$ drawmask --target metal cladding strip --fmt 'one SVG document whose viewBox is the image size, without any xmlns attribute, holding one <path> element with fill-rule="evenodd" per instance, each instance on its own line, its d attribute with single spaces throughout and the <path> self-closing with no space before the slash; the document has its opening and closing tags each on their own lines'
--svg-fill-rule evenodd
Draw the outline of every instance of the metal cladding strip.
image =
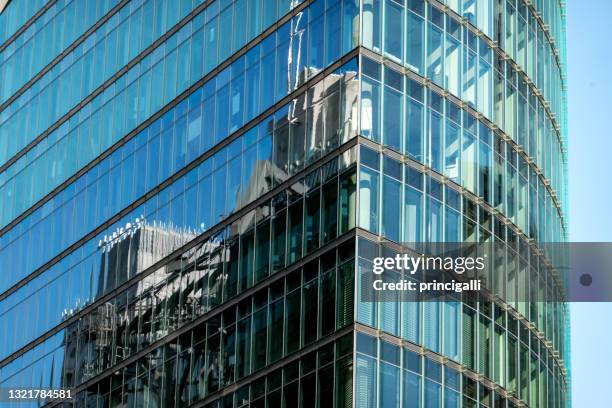
<svg viewBox="0 0 612 408">
<path fill-rule="evenodd" d="M 496 295 L 488 293 L 478 295 L 490 302 L 496 303 L 502 310 L 506 311 L 522 324 L 523 328 L 533 334 L 539 339 L 542 346 L 546 348 L 557 365 L 562 370 L 566 369 L 564 360 L 560 357 L 559 350 L 555 349 L 553 343 L 547 338 L 545 333 L 537 328 L 534 323 L 530 321 L 523 316 L 512 306 L 503 299 Z M 379 243 L 384 243 L 385 246 L 389 246 L 397 251 L 401 251 L 406 248 L 395 242 L 387 240 L 381 237 L 359 227 L 356 227 L 356 234 L 357 238 L 361 237 L 373 242 Z"/>
<path fill-rule="evenodd" d="M 267 116 L 272 112 L 308 89 L 358 54 L 358 49 L 355 49 L 340 60 L 315 76 L 312 83 L 308 82 L 301 87 L 252 121 L 246 126 L 219 144 L 212 150 L 201 156 L 160 185 L 131 204 L 115 216 L 64 251 L 46 264 L 11 288 L 0 296 L 1 301 L 39 275 L 52 265 L 58 262 L 71 252 L 115 222 L 130 211 L 137 207 L 194 168 L 247 131 L 262 118 Z M 131 285 L 145 277 L 171 258 L 195 246 L 229 224 L 235 221 L 265 201 L 270 199 L 279 192 L 289 187 L 302 177 L 306 175 L 313 170 L 323 166 L 358 144 L 358 138 L 352 138 L 343 145 L 333 151 L 325 158 L 310 165 L 264 195 L 230 216 L 224 221 L 167 256 L 153 266 L 142 272 L 90 305 L 80 313 L 74 316 L 82 316 L 87 309 L 96 307 L 103 303 Z M 4 366 L 24 352 L 32 348 L 57 331 L 72 320 L 67 320 L 45 335 L 23 347 L 0 362 L 0 367 Z"/>
<path fill-rule="evenodd" d="M 0 230 L 0 237 L 70 184 L 120 147 L 180 102 L 243 55 L 252 48 L 257 45 L 267 36 L 311 4 L 315 0 L 306 0 L 297 6 L 282 18 L 277 21 L 202 78 L 180 94 L 141 124 L 62 183 L 14 219 Z M 13 162 L 26 153 L 49 134 L 55 130 L 68 120 L 84 106 L 110 86 L 121 76 L 143 59 L 162 43 L 190 21 L 209 4 L 216 0 L 208 0 L 192 12 L 122 69 L 116 73 L 97 89 L 49 128 L 34 141 L 10 160 Z M 0 173 L 6 169 L 8 162 L 0 168 Z"/>
<path fill-rule="evenodd" d="M 321 338 L 309 345 L 304 347 L 256 372 L 251 374 L 236 382 L 218 391 L 214 394 L 199 402 L 192 403 L 191 407 L 196 407 L 203 406 L 212 399 L 215 399 L 228 393 L 251 381 L 261 378 L 280 367 L 297 360 L 301 357 L 321 347 L 331 343 L 348 334 L 355 331 L 355 324 L 352 323 L 328 336 Z M 83 391 L 102 380 L 114 374 L 117 370 L 121 369 L 143 357 L 149 352 L 164 344 L 163 342 L 156 342 L 154 347 L 147 348 L 146 352 L 140 352 L 133 358 L 128 359 L 111 369 L 105 370 L 102 374 L 91 380 L 73 389 L 75 395 Z M 62 403 L 61 399 L 44 405 L 44 407 L 52 407 L 57 406 Z M 189 331 L 180 329 L 179 335 Z M 177 338 L 174 331 L 170 340 Z M 197 322 L 199 325 L 207 319 L 203 319 Z M 193 329 L 194 325 L 188 329 Z"/>
<path fill-rule="evenodd" d="M 430 167 L 420 162 L 416 161 L 405 155 L 398 154 L 393 151 L 389 151 L 398 156 L 397 160 L 406 164 L 410 163 L 414 167 L 422 169 L 423 173 L 428 174 L 434 174 L 437 179 L 448 186 L 452 186 L 453 190 L 463 193 L 463 197 L 478 206 L 485 208 L 492 216 L 497 218 L 504 225 L 513 230 L 514 233 L 525 238 L 532 249 L 540 249 L 533 240 L 529 239 L 526 233 L 502 212 L 497 211 L 486 203 L 483 203 L 481 199 L 461 185 L 438 173 Z M 360 137 L 359 143 L 379 152 L 387 154 L 389 153 L 383 146 L 366 138 Z M 553 274 L 556 284 L 556 288 L 562 288 L 563 284 L 560 276 L 553 270 Z M 375 235 L 369 235 L 371 240 L 378 240 Z M 364 230 L 362 231 L 367 234 L 372 234 Z"/>
<path fill-rule="evenodd" d="M 2 52 L 20 35 L 24 32 L 39 18 L 50 8 L 58 1 L 56 0 L 51 0 L 46 4 L 23 24 L 17 31 L 3 42 L 0 46 L 0 52 Z M 12 0 L 3 0 L 5 1 L 0 1 L 0 3 L 4 3 L 4 5 L 0 6 L 0 13 L 2 13 L 4 7 L 9 4 Z"/>
<path fill-rule="evenodd" d="M 39 80 L 48 72 L 61 62 L 64 57 L 70 53 L 82 43 L 102 25 L 104 24 L 125 5 L 132 0 L 122 0 L 105 15 L 100 18 L 97 22 L 71 44 L 33 77 L 21 87 L 6 101 L 0 105 L 0 112 L 7 108 L 11 104 L 20 96 L 28 90 L 33 84 Z M 7 165 L 6 163 L 0 167 L 0 171 L 3 171 Z M 23 150 L 28 148 L 29 144 L 22 149 Z M 20 150 L 17 154 L 21 154 Z"/>
<path fill-rule="evenodd" d="M 375 330 L 358 322 L 354 322 L 355 331 L 393 344 L 399 347 L 406 348 L 415 353 L 435 361 L 441 364 L 448 365 L 455 370 L 465 374 L 480 384 L 488 384 L 489 387 L 493 387 L 504 397 L 511 400 L 518 406 L 523 406 L 524 402 L 518 398 L 515 392 L 510 391 L 499 384 L 477 372 L 451 359 L 429 349 L 388 333 Z"/>
<path fill-rule="evenodd" d="M 279 107 L 287 103 L 344 64 L 358 55 L 361 48 L 358 47 L 346 54 L 339 60 L 314 76 L 305 83 L 246 124 L 242 128 L 223 140 L 207 152 L 179 171 L 137 200 L 76 242 L 39 268 L 4 292 L 0 294 L 0 302 L 12 293 L 40 274 L 88 240 L 92 238 L 127 213 L 192 169 L 240 136 L 256 123 L 272 113 Z M 64 183 L 57 189 L 61 189 L 74 180 L 128 141 L 133 136 L 139 133 L 142 129 L 161 116 L 167 111 L 172 108 L 184 97 L 208 80 L 208 76 L 199 81 L 172 101 L 156 114 L 151 117 L 148 121 L 126 136 L 110 149 Z M 243 54 L 236 53 L 227 63 L 228 65 Z M 227 64 L 223 64 L 217 70 L 223 70 Z M 2 230 L 1 235 L 7 231 Z"/>
<path fill-rule="evenodd" d="M 74 391 L 77 392 L 86 389 L 97 382 L 101 379 L 138 360 L 157 348 L 172 341 L 213 317 L 221 315 L 227 310 L 237 305 L 254 294 L 261 289 L 269 286 L 283 278 L 329 250 L 335 248 L 348 241 L 356 237 L 354 229 L 347 232 L 308 255 L 292 265 L 270 276 L 230 300 L 207 312 L 190 322 L 161 338 L 135 354 L 107 369 L 94 377 L 75 387 Z M 151 267 L 151 272 L 155 272 L 155 268 Z M 177 256 L 182 251 L 180 251 L 172 256 Z"/>
<path fill-rule="evenodd" d="M 249 375 L 221 389 L 210 394 L 203 399 L 192 402 L 189 406 L 194 408 L 199 407 L 204 407 L 216 400 L 237 390 L 242 387 L 262 378 L 276 370 L 298 360 L 300 358 L 305 356 L 321 347 L 331 343 L 350 333 L 354 333 L 357 328 L 356 323 L 352 323 L 338 330 L 331 334 L 316 341 L 273 363 L 268 365 L 263 369 Z M 345 356 L 353 355 L 353 351 L 349 354 Z"/>
<path fill-rule="evenodd" d="M 552 183 L 547 179 L 542 170 L 533 159 L 525 153 L 524 149 L 520 148 L 520 145 L 493 123 L 476 110 L 470 107 L 466 102 L 450 93 L 444 88 L 439 86 L 420 74 L 383 56 L 377 52 L 364 48 L 361 54 L 380 64 L 391 67 L 393 70 L 418 81 L 424 86 L 435 89 L 437 93 L 444 94 L 455 100 L 460 102 L 463 107 L 476 113 L 481 116 L 481 120 L 486 124 L 489 129 L 496 133 L 518 154 L 522 157 L 529 166 L 533 169 L 541 183 L 547 190 L 552 201 L 562 222 L 566 222 L 561 204 L 559 200 L 557 192 L 553 190 Z"/>
<path fill-rule="evenodd" d="M 77 104 L 42 133 L 26 145 L 6 162 L 0 166 L 0 173 L 4 171 L 32 149 L 46 137 L 74 115 L 83 107 L 113 84 L 116 80 L 134 66 L 188 22 L 198 13 L 207 7 L 214 0 L 208 0 L 190 13 L 151 45 L 144 50 L 124 67 L 118 71 L 110 78 Z M 34 78 L 26 83 L 22 88 L 0 107 L 0 111 L 4 110 L 8 104 L 12 103 L 14 99 L 26 90 L 25 88 L 30 86 L 56 64 L 58 58 L 63 58 L 67 53 L 71 51 L 83 42 L 90 33 L 91 28 L 84 34 L 59 56 L 46 67 Z M 131 0 L 124 0 L 107 14 L 108 18 L 112 17 L 122 7 Z M 98 22 L 104 23 L 106 16 Z M 92 28 L 93 29 L 98 29 L 98 23 Z"/>
<path fill-rule="evenodd" d="M 326 157 L 298 173 L 261 197 L 252 202 L 210 229 L 156 262 L 149 267 L 95 301 L 55 327 L 0 361 L 0 368 L 5 366 L 26 352 L 32 349 L 76 321 L 93 311 L 98 307 L 111 300 L 137 282 L 142 280 L 163 266 L 169 263 L 174 258 L 195 247 L 221 231 L 229 225 L 255 209 L 260 205 L 270 200 L 277 194 L 290 187 L 298 180 L 312 171 L 322 167 L 358 144 L 358 138 L 353 138 L 335 150 Z M 311 253 L 285 269 L 291 271 L 328 250 L 335 243 L 344 243 L 351 231 Z M 261 282 L 268 282 L 267 279 Z"/>
<path fill-rule="evenodd" d="M 493 52 L 499 54 L 498 56 L 505 61 L 509 61 L 514 69 L 523 76 L 528 79 L 527 85 L 534 93 L 540 102 L 554 128 L 562 150 L 564 150 L 564 143 L 561 134 L 561 129 L 553 112 L 550 107 L 550 103 L 544 97 L 544 96 L 536 86 L 534 81 L 518 63 L 508 55 L 504 49 L 500 46 L 498 42 L 490 38 L 475 25 L 467 20 L 465 22 L 467 28 L 475 34 L 485 39 Z M 433 4 L 437 4 L 436 8 L 439 8 L 440 12 L 453 15 L 460 20 L 464 19 L 451 9 L 440 3 L 436 0 L 428 0 Z"/>
<path fill-rule="evenodd" d="M 522 0 L 517 1 L 523 1 L 530 10 L 538 24 L 540 29 L 546 36 L 548 44 L 550 47 L 555 58 L 555 62 L 560 70 L 561 78 L 565 85 L 564 66 L 561 61 L 560 56 L 560 52 L 557 46 L 557 42 L 550 31 L 549 25 L 547 26 L 538 10 L 536 9 L 534 1 Z M 428 0 L 431 4 L 435 4 L 438 9 L 443 10 L 449 10 L 454 14 L 458 15 L 461 19 L 465 18 L 441 2 L 444 0 Z M 474 27 L 481 33 L 480 29 L 468 21 L 468 24 Z"/>
<path fill-rule="evenodd" d="M 198 14 L 211 4 L 216 0 L 208 0 L 203 3 L 193 10 L 138 55 L 126 65 L 84 99 L 37 137 L 25 146 L 5 163 L 0 166 L 0 172 L 4 171 L 34 147 L 50 133 L 56 129 L 65 122 L 85 105 L 111 85 L 121 76 L 151 53 L 161 44 L 187 24 Z M 67 49 L 29 81 L 7 101 L 0 106 L 0 111 L 3 110 L 19 96 L 23 93 L 37 80 L 48 71 L 52 69 L 65 55 L 71 52 L 83 42 L 92 32 L 96 30 L 122 8 L 126 4 L 132 0 L 123 0 L 118 4 L 85 33 L 80 37 Z M 307 0 L 306 3 L 310 3 L 313 0 Z"/>
</svg>

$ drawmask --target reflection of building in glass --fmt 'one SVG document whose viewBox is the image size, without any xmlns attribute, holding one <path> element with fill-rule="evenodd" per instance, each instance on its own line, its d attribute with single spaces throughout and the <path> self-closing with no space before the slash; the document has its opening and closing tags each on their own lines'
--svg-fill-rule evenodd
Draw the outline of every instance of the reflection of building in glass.
<svg viewBox="0 0 612 408">
<path fill-rule="evenodd" d="M 90 314 L 88 319 L 82 319 L 83 325 L 68 328 L 68 335 L 65 341 L 66 347 L 65 359 L 83 358 L 79 361 L 64 361 L 64 367 L 72 370 L 64 369 L 64 374 L 71 377 L 78 375 L 87 378 L 95 376 L 97 367 L 108 365 L 112 360 L 123 359 L 130 355 L 130 344 L 117 344 L 117 328 L 124 326 L 123 330 L 131 326 L 139 327 L 139 316 L 149 316 L 144 325 L 149 329 L 166 326 L 177 327 L 179 320 L 190 320 L 201 313 L 198 307 L 200 294 L 192 293 L 193 288 L 182 288 L 178 285 L 156 287 L 153 274 L 138 281 L 132 289 L 136 294 L 152 294 L 151 298 L 137 303 L 135 315 L 130 318 L 119 314 L 116 302 L 105 302 Z M 181 246 L 196 236 L 191 230 L 175 230 L 172 226 L 158 225 L 155 221 L 150 225 L 142 218 L 137 218 L 134 224 L 130 223 L 99 242 L 100 264 L 98 282 L 106 284 L 98 286 L 97 298 L 102 298 L 105 288 L 120 286 L 145 265 L 150 264 L 172 250 Z M 166 267 L 169 282 L 180 282 L 181 260 L 169 263 Z M 141 333 L 137 338 L 132 339 L 134 343 L 150 342 L 149 334 Z M 165 300 L 167 304 L 177 303 L 177 307 L 168 307 L 160 300 Z M 67 321 L 76 313 L 72 312 L 63 316 Z M 178 308 L 179 297 L 183 297 L 180 309 Z M 153 332 L 153 337 L 162 335 Z"/>
<path fill-rule="evenodd" d="M 75 400 L 50 402 L 50 406 L 357 407 L 566 407 L 569 393 L 566 305 L 562 302 L 526 302 L 544 294 L 555 300 L 562 289 L 536 250 L 542 243 L 565 241 L 565 185 L 564 6 L 519 0 L 490 1 L 352 0 L 178 2 L 151 0 L 124 3 L 115 1 L 77 9 L 77 1 L 50 8 L 36 1 L 21 11 L 12 1 L 0 16 L 1 77 L 0 98 L 0 269 L 12 271 L 0 278 L 0 333 L 0 383 L 0 387 L 72 388 Z M 422 302 L 365 302 L 360 278 L 371 271 L 373 258 L 405 251 L 407 243 L 488 242 L 505 244 L 485 282 L 495 297 Z M 49 36 L 67 26 L 63 41 L 48 42 Z M 40 55 L 27 71 L 23 67 L 32 55 Z"/>
</svg>

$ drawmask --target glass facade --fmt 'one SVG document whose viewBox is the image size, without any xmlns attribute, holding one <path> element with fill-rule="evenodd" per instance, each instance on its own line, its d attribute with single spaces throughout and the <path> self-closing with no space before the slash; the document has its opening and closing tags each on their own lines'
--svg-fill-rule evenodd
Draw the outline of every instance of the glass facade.
<svg viewBox="0 0 612 408">
<path fill-rule="evenodd" d="M 567 304 L 537 301 L 539 293 L 561 293 L 558 281 L 538 254 L 539 244 L 566 241 L 566 114 L 564 45 L 565 5 L 557 0 L 227 0 L 11 1 L 0 15 L 0 77 L 0 137 L 0 373 L 0 388 L 71 389 L 74 399 L 27 401 L 22 406 L 103 407 L 415 407 L 568 407 Z M 488 279 L 494 299 L 449 298 L 442 301 L 363 301 L 360 276 L 371 272 L 373 257 L 401 252 L 406 242 L 504 243 L 502 268 Z"/>
</svg>

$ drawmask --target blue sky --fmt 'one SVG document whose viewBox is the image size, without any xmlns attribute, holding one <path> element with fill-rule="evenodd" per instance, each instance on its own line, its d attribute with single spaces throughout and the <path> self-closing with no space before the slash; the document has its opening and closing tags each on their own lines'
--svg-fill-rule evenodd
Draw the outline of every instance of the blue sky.
<svg viewBox="0 0 612 408">
<path fill-rule="evenodd" d="M 569 107 L 569 213 L 571 241 L 612 242 L 612 173 L 609 168 L 612 157 L 612 69 L 612 48 L 610 42 L 612 27 L 609 17 L 612 13 L 612 2 L 608 0 L 569 0 L 567 7 L 567 51 Z M 575 303 L 570 305 L 571 313 L 573 408 L 594 407 L 612 407 L 611 379 L 612 355 L 612 303 Z"/>
</svg>

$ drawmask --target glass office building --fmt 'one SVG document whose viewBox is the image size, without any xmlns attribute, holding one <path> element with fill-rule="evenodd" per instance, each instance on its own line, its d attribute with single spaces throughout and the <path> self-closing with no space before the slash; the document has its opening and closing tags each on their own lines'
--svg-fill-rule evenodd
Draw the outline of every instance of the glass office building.
<svg viewBox="0 0 612 408">
<path fill-rule="evenodd" d="M 535 301 L 537 293 L 560 293 L 560 282 L 538 250 L 541 244 L 566 240 L 565 3 L 555 0 L 11 0 L 0 15 L 0 388 L 71 390 L 71 400 L 31 399 L 21 406 L 104 407 L 376 407 L 455 408 L 569 407 L 568 310 L 563 301 Z M 371 268 L 373 256 L 401 252 L 406 242 L 492 242 L 505 244 L 503 267 L 487 280 L 495 297 L 418 302 L 364 301 L 360 277 Z"/>
</svg>

